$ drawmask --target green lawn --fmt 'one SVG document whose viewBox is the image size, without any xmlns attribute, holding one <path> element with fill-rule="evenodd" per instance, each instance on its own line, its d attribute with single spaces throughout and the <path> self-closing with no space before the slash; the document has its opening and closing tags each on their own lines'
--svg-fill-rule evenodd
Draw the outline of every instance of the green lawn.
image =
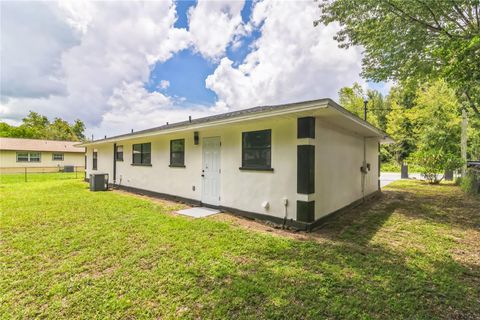
<svg viewBox="0 0 480 320">
<path fill-rule="evenodd" d="M 26 183 L 2 178 L 1 186 L 0 247 L 0 318 L 110 318 L 263 319 L 304 319 L 419 318 L 469 319 L 480 318 L 480 249 L 480 200 L 463 194 L 457 187 L 450 185 L 429 186 L 418 182 L 397 182 L 387 189 L 379 201 L 365 205 L 329 222 L 325 227 L 311 234 L 270 232 L 248 229 L 238 220 L 215 217 L 195 220 L 169 213 L 179 207 L 116 192 L 89 192 L 87 184 L 78 179 L 60 179 Z"/>
<path fill-rule="evenodd" d="M 25 174 L 0 174 L 0 184 L 22 183 L 23 182 L 37 182 L 57 180 L 72 179 L 79 179 L 84 177 L 84 172 L 69 172 L 63 173 L 65 172 L 43 173 L 29 173 Z"/>
</svg>

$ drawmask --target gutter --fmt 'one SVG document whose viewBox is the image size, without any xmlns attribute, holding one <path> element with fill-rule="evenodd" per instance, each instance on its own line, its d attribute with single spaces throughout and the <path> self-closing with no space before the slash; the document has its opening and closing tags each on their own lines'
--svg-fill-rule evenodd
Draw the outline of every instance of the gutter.
<svg viewBox="0 0 480 320">
<path fill-rule="evenodd" d="M 194 124 L 189 125 L 187 122 L 186 125 L 174 127 L 175 124 L 171 124 L 172 128 L 170 129 L 167 128 L 163 129 L 159 128 L 158 130 L 142 133 L 141 131 L 136 134 L 132 134 L 120 135 L 108 138 L 83 143 L 75 146 L 82 147 L 95 145 L 109 142 L 113 142 L 148 137 L 153 135 L 174 133 L 188 130 L 192 130 L 210 127 L 219 125 L 228 124 L 255 119 L 261 119 L 271 117 L 278 116 L 315 109 L 327 108 L 331 100 L 329 98 L 316 103 L 293 108 L 285 108 L 274 111 L 269 110 L 267 111 L 255 113 L 229 118 Z"/>
<path fill-rule="evenodd" d="M 321 100 L 308 101 L 303 103 L 297 103 L 278 106 L 278 110 L 271 110 L 248 113 L 238 116 L 233 116 L 230 118 L 208 121 L 201 123 L 188 124 L 190 122 L 180 123 L 176 123 L 169 125 L 173 128 L 168 128 L 168 125 L 160 127 L 156 130 L 154 128 L 142 130 L 137 133 L 119 135 L 112 137 L 79 144 L 75 147 L 84 147 L 113 142 L 117 142 L 125 140 L 144 138 L 156 135 L 174 133 L 189 130 L 197 130 L 203 128 L 240 122 L 255 119 L 259 119 L 290 114 L 298 112 L 310 111 L 314 109 L 331 108 L 342 114 L 359 125 L 374 132 L 389 144 L 394 140 L 384 132 L 375 127 L 339 105 L 331 99 L 323 99 Z"/>
</svg>

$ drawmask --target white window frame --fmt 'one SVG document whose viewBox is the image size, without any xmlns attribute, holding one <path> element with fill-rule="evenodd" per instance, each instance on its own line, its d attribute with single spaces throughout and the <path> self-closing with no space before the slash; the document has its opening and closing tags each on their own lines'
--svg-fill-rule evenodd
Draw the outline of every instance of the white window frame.
<svg viewBox="0 0 480 320">
<path fill-rule="evenodd" d="M 29 163 L 33 162 L 37 163 L 41 162 L 41 152 L 17 152 L 16 154 L 16 158 L 17 162 L 25 162 Z M 26 154 L 27 156 L 26 160 L 19 160 L 19 155 L 21 154 Z M 33 159 L 38 159 L 38 161 L 37 161 Z M 38 153 L 38 157 L 36 156 Z"/>
<path fill-rule="evenodd" d="M 52 153 L 52 161 L 64 161 L 64 153 L 59 152 L 56 152 Z M 57 159 L 56 156 L 59 156 L 60 154 L 61 158 Z"/>
</svg>

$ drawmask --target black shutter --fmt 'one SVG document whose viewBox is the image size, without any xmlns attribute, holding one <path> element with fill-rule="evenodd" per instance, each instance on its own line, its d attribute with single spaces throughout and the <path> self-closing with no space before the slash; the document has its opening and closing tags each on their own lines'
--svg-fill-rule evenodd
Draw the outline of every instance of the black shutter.
<svg viewBox="0 0 480 320">
<path fill-rule="evenodd" d="M 315 201 L 303 201 L 297 200 L 297 220 L 303 222 L 313 222 L 315 219 Z"/>
<path fill-rule="evenodd" d="M 315 192 L 315 145 L 297 145 L 297 193 L 302 194 L 311 194 Z"/>
<path fill-rule="evenodd" d="M 298 118 L 297 123 L 297 138 L 315 138 L 315 117 L 305 117 L 301 118 Z"/>
</svg>

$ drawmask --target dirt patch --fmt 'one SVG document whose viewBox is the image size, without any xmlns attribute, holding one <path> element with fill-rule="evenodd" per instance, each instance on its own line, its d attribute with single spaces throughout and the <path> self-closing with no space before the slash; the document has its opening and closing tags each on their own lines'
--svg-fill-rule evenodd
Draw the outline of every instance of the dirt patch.
<svg viewBox="0 0 480 320">
<path fill-rule="evenodd" d="M 161 205 L 167 207 L 167 209 L 178 210 L 190 208 L 192 207 L 188 205 L 183 203 L 172 201 L 160 198 L 144 195 L 139 194 L 126 191 L 117 189 L 114 189 L 113 192 L 118 193 L 124 195 L 133 196 L 141 199 L 148 200 Z M 170 213 L 175 214 L 173 211 Z"/>
</svg>

